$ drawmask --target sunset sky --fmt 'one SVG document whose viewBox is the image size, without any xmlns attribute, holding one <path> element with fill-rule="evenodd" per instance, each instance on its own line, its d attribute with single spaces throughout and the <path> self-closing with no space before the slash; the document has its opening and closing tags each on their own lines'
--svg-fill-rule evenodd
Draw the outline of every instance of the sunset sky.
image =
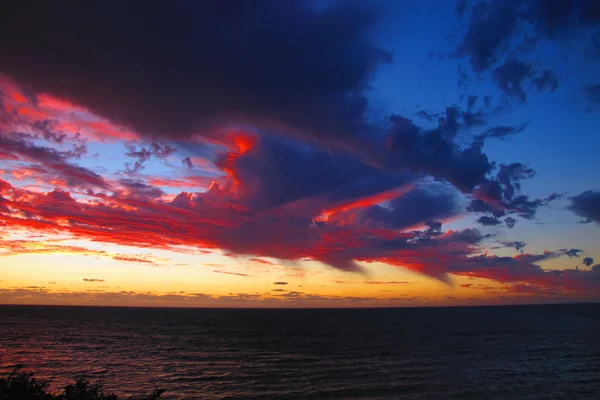
<svg viewBox="0 0 600 400">
<path fill-rule="evenodd" d="M 237 1 L 184 2 L 39 2 L 33 12 L 26 1 L 1 5 L 0 12 L 0 304 L 62 304 L 215 307 L 361 307 L 544 303 L 600 300 L 600 2 L 593 0 L 537 1 Z"/>
</svg>

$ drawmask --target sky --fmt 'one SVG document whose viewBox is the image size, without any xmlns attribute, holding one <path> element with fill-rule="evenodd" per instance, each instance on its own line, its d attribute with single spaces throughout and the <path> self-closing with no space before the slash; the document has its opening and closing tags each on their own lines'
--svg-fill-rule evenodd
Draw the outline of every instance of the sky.
<svg viewBox="0 0 600 400">
<path fill-rule="evenodd" d="M 33 13 L 28 2 L 3 3 L 0 16 L 0 304 L 39 304 L 205 307 L 386 307 L 583 302 L 600 300 L 600 135 L 600 3 L 594 0 L 380 1 L 335 1 L 222 0 L 195 2 L 77 2 L 37 2 Z"/>
</svg>

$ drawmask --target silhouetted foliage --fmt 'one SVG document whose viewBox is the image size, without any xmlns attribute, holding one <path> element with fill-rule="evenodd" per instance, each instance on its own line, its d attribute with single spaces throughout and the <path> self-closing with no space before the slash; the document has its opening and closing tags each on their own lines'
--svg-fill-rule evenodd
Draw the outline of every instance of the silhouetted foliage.
<svg viewBox="0 0 600 400">
<path fill-rule="evenodd" d="M 62 392 L 58 393 L 54 393 L 48 392 L 48 382 L 40 381 L 33 377 L 34 373 L 22 372 L 21 366 L 17 366 L 6 378 L 0 378 L 0 400 L 119 400 L 118 396 L 113 393 L 106 393 L 103 382 L 95 383 L 91 383 L 82 377 L 76 379 L 74 383 L 66 386 Z M 156 389 L 150 395 L 142 396 L 133 396 L 128 399 L 132 400 L 159 400 L 164 392 L 164 389 Z"/>
</svg>

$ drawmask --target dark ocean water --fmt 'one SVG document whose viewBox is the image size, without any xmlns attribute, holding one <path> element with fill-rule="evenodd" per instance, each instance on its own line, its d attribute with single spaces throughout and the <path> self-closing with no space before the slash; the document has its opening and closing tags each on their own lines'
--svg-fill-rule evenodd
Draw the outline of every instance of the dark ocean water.
<svg viewBox="0 0 600 400">
<path fill-rule="evenodd" d="M 554 305 L 542 306 L 352 310 L 234 310 L 0 306 L 0 364 L 4 373 L 20 362 L 58 387 L 81 373 L 93 380 L 103 379 L 108 387 L 121 394 L 134 394 L 160 387 L 167 389 L 167 399 L 470 399 L 600 399 L 600 305 Z"/>
</svg>

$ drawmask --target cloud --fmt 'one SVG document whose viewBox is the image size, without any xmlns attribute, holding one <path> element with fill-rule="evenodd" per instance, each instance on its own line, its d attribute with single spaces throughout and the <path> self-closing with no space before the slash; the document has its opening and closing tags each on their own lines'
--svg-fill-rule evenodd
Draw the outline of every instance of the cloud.
<svg viewBox="0 0 600 400">
<path fill-rule="evenodd" d="M 520 133 L 529 125 L 525 123 L 520 125 L 510 126 L 498 126 L 487 129 L 484 133 L 479 136 L 478 135 L 478 139 L 484 140 L 490 138 L 504 139 L 508 137 Z"/>
<path fill-rule="evenodd" d="M 498 225 L 502 222 L 498 218 L 510 214 L 516 214 L 524 218 L 529 219 L 533 218 L 539 208 L 547 205 L 563 197 L 563 193 L 554 193 L 545 198 L 531 199 L 526 195 L 520 194 L 521 188 L 521 181 L 535 176 L 535 171 L 520 163 L 513 163 L 509 164 L 500 164 L 494 179 L 489 179 L 486 183 L 479 186 L 474 192 L 474 198 L 467 207 L 468 211 L 479 213 L 483 213 L 492 214 L 480 219 L 483 224 L 494 225 Z M 510 217 L 504 220 L 509 228 L 514 227 L 516 220 Z"/>
<path fill-rule="evenodd" d="M 58 253 L 67 254 L 74 254 L 90 256 L 97 256 L 104 257 L 109 255 L 105 251 L 93 250 L 78 246 L 55 244 L 48 240 L 13 240 L 3 239 L 0 243 L 0 249 L 4 250 L 0 254 L 0 255 L 5 257 L 18 255 L 21 254 L 54 254 Z"/>
<path fill-rule="evenodd" d="M 387 206 L 374 205 L 364 210 L 359 216 L 367 225 L 374 226 L 383 226 L 393 229 L 398 229 L 410 227 L 419 224 L 424 223 L 433 219 L 443 219 L 458 214 L 458 207 L 455 193 L 451 189 L 438 185 L 428 187 L 424 186 L 418 188 L 390 201 Z M 413 210 L 409 214 L 405 210 Z"/>
<path fill-rule="evenodd" d="M 469 261 L 465 258 L 478 252 L 478 245 L 488 237 L 472 229 L 442 233 L 432 229 L 432 223 L 426 231 L 403 232 L 393 228 L 378 227 L 365 229 L 363 225 L 345 222 L 327 221 L 316 222 L 301 215 L 282 213 L 277 209 L 269 213 L 257 213 L 226 198 L 214 197 L 216 193 L 181 194 L 167 202 L 160 199 L 134 199 L 124 196 L 88 193 L 96 198 L 96 202 L 83 202 L 55 192 L 47 194 L 28 193 L 26 202 L 18 201 L 22 191 L 16 191 L 9 185 L 2 192 L 10 201 L 11 209 L 0 213 L 0 222 L 9 223 L 13 226 L 43 232 L 57 231 L 94 241 L 141 247 L 175 250 L 181 251 L 186 248 L 199 249 L 221 249 L 227 252 L 294 261 L 308 259 L 319 261 L 338 269 L 350 271 L 361 271 L 360 262 L 377 261 L 399 266 L 449 282 L 447 274 L 449 263 L 459 265 Z M 137 262 L 152 261 L 144 257 L 119 255 L 118 260 Z"/>
<path fill-rule="evenodd" d="M 398 115 L 390 117 L 391 128 L 387 138 L 387 151 L 376 158 L 388 168 L 410 170 L 448 181 L 462 192 L 470 192 L 477 186 L 486 181 L 486 175 L 493 170 L 493 165 L 482 151 L 482 144 L 479 140 L 466 147 L 459 146 L 454 140 L 454 129 L 447 130 L 441 126 L 432 130 L 424 130 L 415 125 L 411 120 Z"/>
<path fill-rule="evenodd" d="M 275 285 L 288 285 L 288 282 L 281 281 L 277 281 L 277 282 L 272 283 Z"/>
<path fill-rule="evenodd" d="M 506 217 L 504 221 L 508 228 L 511 229 L 515 226 L 517 221 L 514 218 L 510 217 Z"/>
<path fill-rule="evenodd" d="M 37 174 L 44 175 L 49 175 L 64 181 L 64 185 L 69 187 L 98 188 L 108 189 L 110 185 L 106 181 L 103 177 L 88 169 L 75 165 L 68 160 L 80 157 L 85 148 L 76 146 L 71 150 L 65 151 L 59 151 L 49 147 L 36 145 L 33 140 L 27 138 L 15 133 L 11 134 L 4 134 L 0 132 L 0 159 L 5 158 L 25 161 L 33 163 L 31 168 L 35 169 Z"/>
<path fill-rule="evenodd" d="M 22 5 L 5 10 L 0 35 L 16 38 L 0 52 L 0 70 L 38 92 L 46 92 L 82 105 L 111 120 L 119 120 L 146 135 L 185 136 L 222 121 L 243 124 L 250 121 L 263 126 L 286 126 L 316 139 L 325 134 L 332 136 L 359 129 L 365 104 L 362 92 L 369 77 L 380 64 L 390 60 L 390 54 L 376 47 L 371 40 L 372 27 L 378 21 L 381 10 L 362 2 L 340 2 L 318 8 L 306 1 L 287 3 L 269 0 L 261 0 L 250 3 L 211 1 L 182 4 L 177 8 L 161 3 L 147 4 L 143 12 L 132 5 L 121 7 L 106 2 L 94 6 L 74 1 L 51 5 L 41 5 L 39 14 L 32 14 Z M 66 52 L 79 61 L 73 64 L 62 57 L 46 56 Z M 108 32 L 94 22 L 99 19 L 112 29 Z M 43 41 L 34 31 L 45 32 Z M 139 54 L 144 54 L 143 66 L 139 64 Z M 296 62 L 300 53 L 303 63 Z"/>
<path fill-rule="evenodd" d="M 134 255 L 112 254 L 104 250 L 95 250 L 80 246 L 61 244 L 57 244 L 47 236 L 44 240 L 27 240 L 23 239 L 15 240 L 4 240 L 0 241 L 0 257 L 7 257 L 25 254 L 62 254 L 66 255 L 70 254 L 82 256 L 86 256 L 111 259 L 118 261 L 142 263 L 148 264 L 157 265 L 156 261 L 152 259 L 153 257 L 141 255 Z M 56 241 L 60 242 L 66 239 Z"/>
<path fill-rule="evenodd" d="M 494 165 L 483 152 L 481 140 L 464 148 L 454 139 L 462 128 L 483 124 L 484 118 L 471 101 L 466 111 L 452 105 L 439 114 L 437 129 L 421 129 L 405 118 L 394 114 L 385 125 L 367 119 L 366 91 L 372 75 L 381 64 L 390 60 L 390 55 L 373 44 L 372 30 L 382 12 L 376 5 L 358 2 L 338 2 L 318 9 L 305 2 L 296 2 L 291 6 L 271 1 L 258 1 L 249 6 L 211 2 L 189 5 L 189 9 L 166 10 L 164 5 L 154 4 L 141 13 L 134 6 L 116 9 L 108 3 L 95 7 L 78 3 L 48 7 L 40 12 L 46 17 L 40 18 L 19 7 L 13 9 L 1 33 L 18 38 L 0 52 L 0 68 L 22 84 L 84 106 L 107 118 L 132 127 L 146 137 L 148 142 L 136 147 L 130 143 L 127 154 L 134 160 L 125 166 L 128 174 L 139 174 L 149 158 L 158 153 L 156 137 L 185 142 L 198 133 L 213 144 L 230 146 L 230 132 L 243 128 L 259 134 L 250 147 L 229 151 L 217 161 L 220 168 L 249 187 L 242 188 L 253 193 L 252 208 L 272 207 L 300 198 L 295 193 L 307 189 L 303 180 L 292 190 L 284 185 L 307 176 L 320 178 L 322 185 L 340 181 L 350 191 L 349 181 L 371 193 L 392 188 L 424 174 L 450 182 L 463 192 L 469 192 L 485 182 Z M 64 51 L 81 61 L 77 64 L 63 62 L 61 58 L 46 59 L 45 54 L 59 54 Z M 46 33 L 43 43 L 37 35 L 22 32 L 23 24 L 32 24 Z M 112 27 L 111 32 L 94 32 L 95 22 L 100 17 Z M 138 54 L 145 54 L 143 73 L 136 66 Z M 147 84 L 148 75 L 160 78 L 150 89 Z M 335 155 L 333 151 L 352 155 L 351 161 Z M 145 27 L 154 26 L 157 20 L 161 28 L 146 32 Z M 317 180 L 311 191 L 323 190 Z M 304 63 L 297 63 L 297 54 L 303 54 Z M 44 50 L 24 52 L 23 48 L 38 48 Z M 333 56 L 326 46 L 339 49 Z M 275 183 L 264 189 L 265 182 Z M 207 63 L 205 54 L 212 54 Z"/>
<path fill-rule="evenodd" d="M 560 86 L 559 79 L 555 72 L 545 67 L 542 61 L 534 58 L 535 51 L 543 41 L 561 45 L 577 37 L 574 33 L 593 27 L 597 27 L 600 22 L 598 15 L 598 6 L 594 0 L 577 0 L 554 1 L 535 0 L 526 2 L 520 2 L 505 0 L 493 0 L 489 1 L 476 1 L 471 11 L 467 27 L 454 53 L 459 57 L 465 57 L 469 59 L 472 71 L 479 77 L 490 71 L 492 80 L 507 96 L 526 102 L 528 88 L 553 92 Z M 462 68 L 460 82 L 469 78 Z M 593 86 L 590 93 L 584 90 L 587 97 L 593 92 Z M 528 59 L 520 59 L 525 55 Z"/>
<path fill-rule="evenodd" d="M 567 208 L 575 213 L 579 216 L 584 218 L 585 224 L 590 220 L 600 224 L 600 191 L 593 191 L 589 190 L 579 194 L 579 195 L 569 198 L 571 204 Z"/>
<path fill-rule="evenodd" d="M 83 281 L 92 283 L 95 282 L 105 282 L 105 280 L 104 279 L 88 278 L 84 278 Z"/>
<path fill-rule="evenodd" d="M 517 9 L 511 2 L 497 1 L 492 1 L 488 2 L 478 2 L 472 11 L 468 29 L 457 49 L 458 56 L 465 56 L 469 57 L 472 69 L 477 73 L 481 72 L 488 69 L 496 63 L 502 52 L 502 47 L 506 45 L 512 35 L 516 30 L 519 22 Z"/>
<path fill-rule="evenodd" d="M 145 183 L 138 179 L 125 178 L 118 180 L 119 184 L 123 186 L 126 191 L 124 194 L 129 197 L 139 199 L 156 199 L 161 197 L 164 193 L 160 188 L 149 185 Z"/>
<path fill-rule="evenodd" d="M 221 296 L 190 292 L 168 292 L 164 293 L 149 291 L 109 291 L 96 286 L 97 289 L 82 291 L 55 291 L 42 287 L 33 286 L 5 289 L 0 288 L 0 303 L 5 304 L 39 304 L 115 306 L 161 307 L 215 307 L 222 308 L 245 307 L 257 307 L 261 308 L 270 307 L 333 307 L 376 307 L 397 305 L 410 300 L 402 298 L 390 299 L 378 299 L 370 297 L 316 295 L 299 292 L 289 292 L 282 295 L 266 293 L 232 293 Z M 277 289 L 272 292 L 278 293 Z"/>
<path fill-rule="evenodd" d="M 111 257 L 115 260 L 135 263 L 150 264 L 156 264 L 154 261 L 143 258 L 121 255 Z"/>
<path fill-rule="evenodd" d="M 594 103 L 600 103 L 600 84 L 592 84 L 584 86 L 583 90 L 584 94 L 589 102 Z"/>
<path fill-rule="evenodd" d="M 584 250 L 577 249 L 571 248 L 573 249 L 562 249 L 560 250 L 564 252 L 564 254 L 571 258 L 574 257 L 580 257 L 580 253 L 584 252 L 582 251 Z"/>
<path fill-rule="evenodd" d="M 555 91 L 559 87 L 559 83 L 558 79 L 554 73 L 550 70 L 546 70 L 536 78 L 532 79 L 534 84 L 539 91 L 547 90 L 551 92 Z"/>
<path fill-rule="evenodd" d="M 181 160 L 182 164 L 182 165 L 188 168 L 193 168 L 193 164 L 191 160 L 191 157 L 187 157 Z"/>
<path fill-rule="evenodd" d="M 220 167 L 230 171 L 238 183 L 237 187 L 243 197 L 241 201 L 251 208 L 258 210 L 272 209 L 286 204 L 303 201 L 306 208 L 325 207 L 333 204 L 371 195 L 403 185 L 415 178 L 413 173 L 387 171 L 367 165 L 351 155 L 332 154 L 315 147 L 287 139 L 266 137 L 253 137 L 249 139 L 250 147 L 241 156 L 238 152 L 225 154 L 217 163 Z"/>
<path fill-rule="evenodd" d="M 135 163 L 126 163 L 126 168 L 125 172 L 130 175 L 136 174 L 140 171 L 145 168 L 145 163 L 153 157 L 164 160 L 168 157 L 176 152 L 176 149 L 167 144 L 155 142 L 143 143 L 138 148 L 136 143 L 129 142 L 125 144 L 126 150 L 127 148 L 126 156 L 135 160 Z"/>
<path fill-rule="evenodd" d="M 502 224 L 502 221 L 497 218 L 490 216 L 482 216 L 477 219 L 477 222 L 483 225 L 490 226 L 496 226 Z"/>
<path fill-rule="evenodd" d="M 514 248 L 522 254 L 524 254 L 524 248 L 525 248 L 527 244 L 523 241 L 510 241 L 506 242 L 502 242 L 503 245 L 507 247 L 512 247 Z"/>
<path fill-rule="evenodd" d="M 492 78 L 494 81 L 503 92 L 510 97 L 515 97 L 524 103 L 526 100 L 526 94 L 523 85 L 524 80 L 529 79 L 533 76 L 531 65 L 515 58 L 509 58 L 500 66 L 493 71 Z"/>
<path fill-rule="evenodd" d="M 224 274 L 240 276 L 249 277 L 250 275 L 242 273 L 231 272 L 229 271 L 214 270 L 212 271 L 216 273 L 220 273 Z"/>
<path fill-rule="evenodd" d="M 507 96 L 516 98 L 522 102 L 526 102 L 527 98 L 526 92 L 524 85 L 530 81 L 538 91 L 542 91 L 547 90 L 551 92 L 555 91 L 559 86 L 559 81 L 553 71 L 545 70 L 536 76 L 536 72 L 531 64 L 518 59 L 514 55 L 505 60 L 503 64 L 494 69 L 492 75 L 492 79 L 496 84 Z"/>
<path fill-rule="evenodd" d="M 268 260 L 263 259 L 259 258 L 251 258 L 250 261 L 251 261 L 263 264 L 270 265 L 278 265 Z"/>
<path fill-rule="evenodd" d="M 1 113 L 0 157 L 8 162 L 13 181 L 0 181 L 0 225 L 47 234 L 61 233 L 94 242 L 196 253 L 218 250 L 266 263 L 263 258 L 317 261 L 344 271 L 362 271 L 364 263 L 382 262 L 452 283 L 451 274 L 529 283 L 580 288 L 579 275 L 553 278 L 534 263 L 545 261 L 551 256 L 508 258 L 483 257 L 488 236 L 475 229 L 443 232 L 441 224 L 462 214 L 464 199 L 481 224 L 513 227 L 517 217 L 533 219 L 538 209 L 561 197 L 532 198 L 521 192 L 521 182 L 534 176 L 536 171 L 521 162 L 501 163 L 491 160 L 483 149 L 488 139 L 504 139 L 525 130 L 526 124 L 489 126 L 491 97 L 470 95 L 438 112 L 419 111 L 416 115 L 431 122 L 426 129 L 405 116 L 393 114 L 383 120 L 369 117 L 368 91 L 373 74 L 391 55 L 374 44 L 373 29 L 383 11 L 363 2 L 340 2 L 316 8 L 313 3 L 264 0 L 245 4 L 237 2 L 193 2 L 176 9 L 157 3 L 144 8 L 103 3 L 95 6 L 79 2 L 44 5 L 34 15 L 18 4 L 0 28 L 0 34 L 15 39 L 0 49 L 0 69 L 28 89 L 14 89 L 6 96 L 18 98 Z M 509 4 L 490 2 L 477 5 L 457 55 L 469 57 L 476 73 L 490 73 L 507 94 L 525 99 L 528 85 L 549 91 L 558 84 L 553 72 L 504 49 L 524 17 Z M 88 149 L 75 139 L 75 117 L 85 129 L 94 121 L 107 136 L 127 140 L 125 170 L 104 176 L 76 164 Z M 18 175 L 47 176 L 41 188 L 18 187 Z M 119 262 L 156 263 L 142 255 L 103 254 Z M 173 170 L 169 175 L 139 174 L 150 167 L 157 159 Z M 37 116 L 26 121 L 31 133 L 12 129 L 24 121 L 16 107 Z M 69 117 L 48 118 L 43 105 L 50 103 Z M 211 169 L 189 176 L 194 165 Z M 100 20 L 112 30 L 100 29 L 94 21 Z M 145 54 L 141 67 L 138 54 Z M 43 38 L 32 31 L 44 31 Z"/>
</svg>

